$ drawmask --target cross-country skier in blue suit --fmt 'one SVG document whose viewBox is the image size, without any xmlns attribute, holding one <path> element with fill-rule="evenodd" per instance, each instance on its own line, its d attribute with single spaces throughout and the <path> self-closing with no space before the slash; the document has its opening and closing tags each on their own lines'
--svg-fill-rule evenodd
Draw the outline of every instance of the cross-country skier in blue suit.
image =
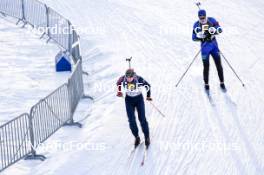
<svg viewBox="0 0 264 175">
<path fill-rule="evenodd" d="M 210 89 L 209 82 L 209 59 L 210 55 L 213 57 L 218 73 L 219 78 L 220 82 L 220 88 L 225 89 L 223 70 L 222 64 L 221 63 L 220 50 L 219 50 L 217 41 L 215 35 L 222 33 L 222 29 L 217 20 L 211 17 L 207 17 L 206 15 L 206 11 L 204 10 L 199 10 L 198 15 L 199 19 L 198 21 L 194 23 L 192 37 L 193 41 L 200 41 L 201 43 L 201 51 L 204 69 L 203 72 L 204 81 L 205 85 L 205 89 L 208 90 Z"/>
<path fill-rule="evenodd" d="M 117 96 L 119 97 L 123 97 L 122 88 L 123 86 L 126 90 L 126 94 L 125 101 L 127 114 L 130 128 L 135 138 L 135 147 L 136 147 L 140 144 L 140 140 L 139 133 L 136 121 L 135 113 L 135 109 L 137 110 L 138 114 L 138 118 L 143 132 L 145 137 L 145 144 L 147 148 L 150 144 L 149 129 L 148 123 L 146 119 L 145 112 L 145 106 L 143 96 L 140 87 L 145 87 L 147 91 L 147 96 L 146 100 L 151 101 L 152 101 L 150 88 L 150 84 L 140 76 L 136 75 L 136 74 L 133 69 L 128 69 L 123 77 L 122 75 L 117 82 L 118 89 Z"/>
</svg>

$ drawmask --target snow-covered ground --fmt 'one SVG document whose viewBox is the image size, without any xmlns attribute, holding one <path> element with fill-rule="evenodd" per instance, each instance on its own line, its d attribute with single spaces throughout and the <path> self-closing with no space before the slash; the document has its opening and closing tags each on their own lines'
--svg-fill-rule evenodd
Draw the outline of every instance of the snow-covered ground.
<svg viewBox="0 0 264 175">
<path fill-rule="evenodd" d="M 0 50 L 0 77 L 1 81 L 0 86 L 0 125 L 12 119 L 23 113 L 30 111 L 30 107 L 37 103 L 42 98 L 46 96 L 66 81 L 70 73 L 55 73 L 55 56 L 59 50 L 57 46 L 53 44 L 46 44 L 45 40 L 39 40 L 40 36 L 36 34 L 33 30 L 19 27 L 14 24 L 12 18 L 0 18 L 0 41 L 1 45 Z"/>
<path fill-rule="evenodd" d="M 84 125 L 83 129 L 65 127 L 52 136 L 38 152 L 47 156 L 47 160 L 43 162 L 33 161 L 21 161 L 3 172 L 3 174 L 44 174 L 103 175 L 146 174 L 150 175 L 161 174 L 174 175 L 178 174 L 229 175 L 262 175 L 264 171 L 264 138 L 263 121 L 264 105 L 263 100 L 264 90 L 262 47 L 264 38 L 262 34 L 264 2 L 257 0 L 248 1 L 242 0 L 202 1 L 210 16 L 216 17 L 224 29 L 224 33 L 218 37 L 220 48 L 245 82 L 246 86 L 244 89 L 229 68 L 223 61 L 228 92 L 226 95 L 220 91 L 214 65 L 211 66 L 211 102 L 203 90 L 201 59 L 197 60 L 179 87 L 175 88 L 176 82 L 199 49 L 199 44 L 191 41 L 192 26 L 197 17 L 197 10 L 193 1 L 175 0 L 158 0 L 154 1 L 146 0 L 71 0 L 58 1 L 44 0 L 47 4 L 69 19 L 77 28 L 86 29 L 86 32 L 80 32 L 84 67 L 91 75 L 85 78 L 85 92 L 95 98 L 94 104 L 87 100 L 82 100 L 75 115 L 76 119 L 81 121 Z M 146 113 L 149 122 L 152 142 L 145 165 L 141 168 L 140 163 L 143 156 L 143 146 L 129 159 L 128 155 L 134 141 L 129 129 L 125 111 L 124 100 L 116 97 L 113 90 L 100 90 L 100 84 L 104 87 L 113 87 L 118 77 L 123 74 L 127 66 L 125 57 L 133 56 L 133 66 L 138 74 L 141 75 L 151 83 L 154 102 L 167 116 L 163 119 L 153 107 L 146 102 Z"/>
</svg>

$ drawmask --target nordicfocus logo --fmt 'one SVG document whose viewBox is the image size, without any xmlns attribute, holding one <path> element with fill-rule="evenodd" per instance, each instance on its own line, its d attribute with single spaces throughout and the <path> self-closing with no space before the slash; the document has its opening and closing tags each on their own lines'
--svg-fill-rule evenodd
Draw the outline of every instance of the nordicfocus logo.
<svg viewBox="0 0 264 175">
<path fill-rule="evenodd" d="M 83 150 L 86 151 L 98 151 L 100 152 L 105 151 L 109 148 L 106 143 L 100 142 L 79 142 L 75 141 L 65 142 L 67 143 L 57 140 L 54 141 L 50 143 L 42 143 L 40 144 L 36 147 L 32 145 L 31 146 L 35 151 L 37 148 L 39 152 L 48 152 L 67 151 L 74 151 L 78 150 L 79 151 Z"/>
<path fill-rule="evenodd" d="M 204 25 L 201 27 L 196 27 L 194 30 L 194 31 L 197 35 L 198 33 L 207 31 L 210 32 L 208 33 L 212 35 L 219 34 L 223 31 L 222 28 L 223 27 L 218 27 L 217 29 L 214 27 L 209 27 L 208 25 Z"/>
<path fill-rule="evenodd" d="M 71 34 L 75 31 L 76 33 L 83 34 L 88 34 L 101 35 L 105 35 L 107 30 L 106 29 L 104 26 L 98 26 L 84 27 L 80 27 L 70 26 L 63 24 L 55 24 L 54 26 L 44 27 L 38 27 L 33 30 L 28 31 L 28 32 L 32 32 L 40 35 L 44 33 L 52 35 L 67 35 Z"/>
<path fill-rule="evenodd" d="M 143 83 L 130 83 L 126 82 L 122 85 L 118 85 L 118 89 L 122 89 L 123 86 L 125 90 L 125 92 L 141 92 L 143 87 L 144 88 L 145 88 L 147 92 L 151 89 L 150 88 L 148 85 L 143 85 Z"/>
<path fill-rule="evenodd" d="M 240 145 L 237 143 L 232 143 L 214 142 L 175 142 L 163 141 L 159 141 L 158 144 L 160 151 L 165 152 L 172 151 L 170 152 L 185 151 L 204 152 L 224 152 L 228 153 L 230 151 L 240 151 L 241 149 Z"/>
</svg>

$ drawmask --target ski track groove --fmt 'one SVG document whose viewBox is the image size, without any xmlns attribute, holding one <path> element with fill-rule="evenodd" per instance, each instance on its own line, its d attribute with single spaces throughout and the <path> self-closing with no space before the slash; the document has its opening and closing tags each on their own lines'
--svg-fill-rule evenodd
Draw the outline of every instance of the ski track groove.
<svg viewBox="0 0 264 175">
<path fill-rule="evenodd" d="M 258 161 L 257 162 L 257 157 L 255 152 L 250 143 L 247 135 L 242 128 L 240 122 L 239 123 L 239 118 L 237 112 L 237 108 L 236 103 L 233 102 L 229 95 L 230 94 L 223 94 L 223 101 L 225 102 L 226 108 L 227 109 L 228 109 L 230 114 L 231 114 L 233 120 L 233 124 L 237 129 L 239 133 L 239 136 L 241 140 L 244 144 L 245 148 L 247 152 L 247 153 L 251 159 L 251 160 L 254 164 L 256 172 L 256 173 L 260 173 L 263 172 L 261 167 Z"/>
<path fill-rule="evenodd" d="M 226 142 L 227 143 L 231 143 L 229 133 L 228 135 L 227 129 L 224 125 L 222 121 L 223 117 L 220 114 L 217 105 L 213 106 L 212 105 L 210 112 L 211 110 L 211 114 L 215 114 L 213 116 L 216 121 L 215 121 L 217 125 L 220 129 L 222 135 Z M 236 165 L 237 169 L 240 172 L 238 173 L 242 175 L 246 174 L 246 172 L 242 162 L 240 161 L 242 160 L 240 156 L 233 150 L 229 150 L 230 154 L 233 160 Z"/>
</svg>

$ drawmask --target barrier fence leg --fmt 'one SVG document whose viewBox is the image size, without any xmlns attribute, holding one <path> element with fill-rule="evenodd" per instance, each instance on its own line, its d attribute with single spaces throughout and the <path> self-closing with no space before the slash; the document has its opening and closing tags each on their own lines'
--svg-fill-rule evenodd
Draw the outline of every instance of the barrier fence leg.
<svg viewBox="0 0 264 175">
<path fill-rule="evenodd" d="M 84 84 L 82 75 L 90 76 L 89 75 L 89 73 L 82 70 L 84 69 L 82 67 L 81 75 L 80 75 L 82 78 L 81 82 L 82 84 L 83 94 L 82 98 L 85 99 L 89 99 L 93 101 L 94 101 L 94 98 L 91 96 L 84 94 Z M 83 64 L 80 65 L 83 66 Z"/>
<path fill-rule="evenodd" d="M 36 154 L 35 146 L 34 142 L 34 138 L 33 125 L 31 113 L 28 117 L 29 121 L 29 129 L 30 137 L 31 149 L 31 153 L 25 157 L 25 160 L 39 160 L 43 161 L 47 158 L 43 155 L 40 155 Z"/>
<path fill-rule="evenodd" d="M 23 28 L 27 25 L 25 13 L 25 0 L 21 0 L 21 3 L 22 7 L 21 5 L 22 13 L 22 18 L 21 20 L 23 23 L 22 29 Z M 18 23 L 19 23 L 19 22 L 18 21 Z"/>
<path fill-rule="evenodd" d="M 74 111 L 73 107 L 72 102 L 73 99 L 72 94 L 70 90 L 71 89 L 70 84 L 69 80 L 67 85 L 68 87 L 68 98 L 69 102 L 70 114 L 70 120 L 63 125 L 66 126 L 76 126 L 80 128 L 82 128 L 82 124 L 78 122 L 74 122 L 73 115 L 74 117 Z"/>
<path fill-rule="evenodd" d="M 80 128 L 82 128 L 82 124 L 78 122 L 74 122 L 73 118 L 73 114 L 71 114 L 71 119 L 63 125 L 66 126 L 76 126 Z"/>
<path fill-rule="evenodd" d="M 88 95 L 86 95 L 84 94 L 82 98 L 85 99 L 89 99 L 93 101 L 94 99 L 94 98 Z"/>
<path fill-rule="evenodd" d="M 2 12 L 0 12 L 0 14 L 4 17 L 6 17 L 6 14 Z"/>
<path fill-rule="evenodd" d="M 18 20 L 16 23 L 16 25 L 17 25 L 23 20 L 19 19 Z"/>
</svg>

